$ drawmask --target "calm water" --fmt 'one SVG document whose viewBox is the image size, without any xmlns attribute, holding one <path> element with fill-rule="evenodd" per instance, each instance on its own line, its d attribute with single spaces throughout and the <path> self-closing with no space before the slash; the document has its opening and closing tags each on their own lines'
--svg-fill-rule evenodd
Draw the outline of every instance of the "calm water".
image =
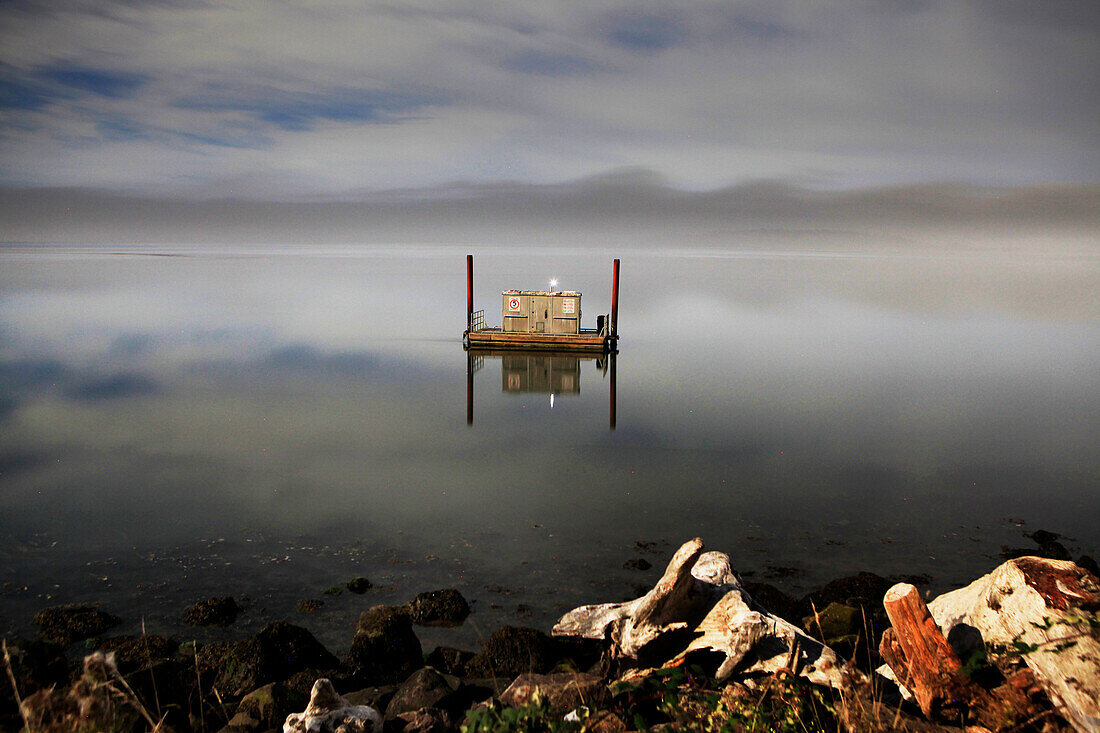
<svg viewBox="0 0 1100 733">
<path fill-rule="evenodd" d="M 373 603 L 406 601 L 419 591 L 454 585 L 472 601 L 476 612 L 461 630 L 423 632 L 427 642 L 468 643 L 503 622 L 549 627 L 561 611 L 581 603 L 619 599 L 654 581 L 673 547 L 695 535 L 730 554 L 738 570 L 798 594 L 837 576 L 863 570 L 930 575 L 937 590 L 965 582 L 995 566 L 1002 545 L 1029 546 L 1021 532 L 1042 528 L 1063 533 L 1077 554 L 1100 551 L 1100 256 L 1094 253 L 812 248 L 804 243 L 747 250 L 534 250 L 522 254 L 490 247 L 4 247 L 0 264 L 0 633 L 27 633 L 35 610 L 61 602 L 93 601 L 149 630 L 184 638 L 238 635 L 275 617 L 309 626 L 336 651 L 348 646 L 358 612 Z M 622 257 L 621 351 L 613 366 L 596 360 L 472 359 L 462 348 L 465 252 L 476 254 L 475 303 L 497 324 L 502 288 L 543 288 L 551 276 L 583 294 L 583 325 L 609 310 L 611 258 Z M 194 631 L 176 621 L 186 604 L 218 592 L 247 597 L 250 607 L 234 631 Z M 322 590 L 362 574 L 377 584 L 366 596 L 323 597 Z M 467 368 L 473 370 L 473 423 L 467 424 Z M 314 614 L 294 610 L 305 597 L 327 600 Z M 636 556 L 655 563 L 647 574 L 621 566 Z M 610 429 L 609 401 L 615 388 L 616 426 Z"/>
</svg>

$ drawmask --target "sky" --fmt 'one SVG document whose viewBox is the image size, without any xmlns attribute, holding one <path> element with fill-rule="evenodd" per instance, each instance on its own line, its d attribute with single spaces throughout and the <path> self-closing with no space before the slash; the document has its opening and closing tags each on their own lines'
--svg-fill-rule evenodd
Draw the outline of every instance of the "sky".
<svg viewBox="0 0 1100 733">
<path fill-rule="evenodd" d="M 374 2 L 327 0 L 263 2 L 234 0 L 6 0 L 0 3 L 0 186 L 10 189 L 71 188 L 180 198 L 355 199 L 392 191 L 426 195 L 458 185 L 515 184 L 549 186 L 627 171 L 640 172 L 675 190 L 707 191 L 764 180 L 817 189 L 846 189 L 947 182 L 1003 186 L 1095 184 L 1100 178 L 1100 5 L 1093 0 L 872 0 L 588 1 L 581 3 L 475 0 Z"/>
</svg>

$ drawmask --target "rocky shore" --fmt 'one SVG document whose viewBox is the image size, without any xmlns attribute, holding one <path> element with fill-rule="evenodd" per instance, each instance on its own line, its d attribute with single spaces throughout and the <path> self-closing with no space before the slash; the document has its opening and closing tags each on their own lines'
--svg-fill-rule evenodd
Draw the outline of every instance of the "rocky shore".
<svg viewBox="0 0 1100 733">
<path fill-rule="evenodd" d="M 4 663 L 10 684 L 0 685 L 0 729 L 37 731 L 118 730 L 261 732 L 329 729 L 405 731 L 500 730 L 942 730 L 1089 730 L 1042 681 L 1043 672 L 1024 673 L 1044 649 L 1027 641 L 1016 652 L 987 649 L 964 660 L 969 687 L 934 688 L 935 704 L 905 698 L 921 677 L 903 664 L 902 674 L 875 674 L 890 654 L 889 640 L 905 632 L 884 606 L 884 596 L 920 578 L 884 578 L 867 571 L 835 580 L 797 600 L 766 584 L 740 581 L 722 553 L 703 552 L 702 541 L 692 540 L 675 553 L 657 586 L 632 601 L 581 607 L 565 615 L 552 630 L 506 625 L 487 635 L 477 649 L 422 646 L 417 627 L 453 628 L 467 621 L 471 605 L 453 588 L 419 594 L 400 606 L 371 606 L 360 615 L 346 655 L 338 659 L 305 628 L 276 620 L 247 638 L 198 645 L 156 635 L 111 636 L 121 618 L 95 606 L 52 606 L 35 615 L 39 638 L 4 640 Z M 1096 562 L 1077 557 L 1082 596 L 1062 618 L 1081 619 L 1079 641 L 1097 642 Z M 232 596 L 202 599 L 182 611 L 185 624 L 231 627 L 240 610 Z M 1009 680 L 1015 680 L 1019 699 L 1002 727 L 982 711 L 978 689 L 1001 697 Z M 1070 561 L 1054 533 L 1034 532 L 1034 548 L 1005 548 L 1005 559 L 1035 556 Z M 350 592 L 365 593 L 371 582 L 361 577 L 347 583 Z"/>
</svg>

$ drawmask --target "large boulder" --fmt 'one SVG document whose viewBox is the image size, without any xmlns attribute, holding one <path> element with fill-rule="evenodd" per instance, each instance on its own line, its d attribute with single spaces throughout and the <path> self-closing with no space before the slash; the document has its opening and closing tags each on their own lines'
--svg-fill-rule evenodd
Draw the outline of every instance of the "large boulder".
<svg viewBox="0 0 1100 733">
<path fill-rule="evenodd" d="M 178 642 L 172 639 L 157 635 L 146 636 L 122 636 L 103 639 L 96 644 L 97 648 L 105 652 L 114 652 L 118 669 L 124 675 L 149 667 L 160 661 L 176 659 L 180 646 Z"/>
<path fill-rule="evenodd" d="M 418 594 L 407 606 L 412 622 L 418 625 L 451 627 L 460 625 L 470 613 L 469 605 L 460 592 L 454 589 L 444 589 Z"/>
<path fill-rule="evenodd" d="M 229 722 L 228 731 L 264 731 L 281 728 L 288 715 L 305 706 L 308 701 L 308 696 L 292 691 L 285 684 L 276 682 L 265 685 L 244 696 L 238 706 L 235 715 Z"/>
<path fill-rule="evenodd" d="M 228 595 L 206 599 L 198 602 L 186 609 L 183 616 L 183 622 L 188 625 L 201 626 L 218 626 L 222 627 L 230 625 L 235 621 L 241 609 L 234 599 Z"/>
<path fill-rule="evenodd" d="M 91 605 L 71 605 L 46 608 L 35 615 L 34 622 L 40 626 L 40 635 L 47 640 L 66 645 L 85 639 L 100 635 L 122 622 L 119 618 Z"/>
<path fill-rule="evenodd" d="M 546 673 L 560 660 L 560 649 L 556 642 L 541 631 L 532 628 L 504 626 L 494 631 L 484 643 L 482 651 L 466 664 L 466 677 L 502 677 L 511 678 L 527 672 Z"/>
<path fill-rule="evenodd" d="M 224 694 L 235 696 L 242 695 L 270 682 L 281 681 L 301 670 L 311 667 L 324 669 L 338 667 L 340 662 L 323 647 L 308 630 L 285 622 L 273 622 L 264 627 L 259 633 L 233 645 L 220 661 L 220 666 L 214 685 Z"/>
<path fill-rule="evenodd" d="M 385 719 L 392 719 L 402 714 L 439 706 L 441 702 L 454 692 L 456 688 L 446 677 L 431 667 L 423 667 L 411 675 L 397 690 L 385 709 Z"/>
<path fill-rule="evenodd" d="M 363 682 L 370 685 L 400 683 L 423 664 L 423 653 L 419 640 L 414 633 L 408 611 L 402 608 L 385 606 L 376 606 L 361 614 L 356 633 L 346 659 L 348 670 Z"/>
</svg>

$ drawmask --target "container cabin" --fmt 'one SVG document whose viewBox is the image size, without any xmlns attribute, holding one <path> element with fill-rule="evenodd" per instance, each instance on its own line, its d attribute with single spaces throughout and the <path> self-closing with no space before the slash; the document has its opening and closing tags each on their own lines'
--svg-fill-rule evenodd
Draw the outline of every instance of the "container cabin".
<svg viewBox="0 0 1100 733">
<path fill-rule="evenodd" d="M 473 310 L 473 255 L 467 255 L 467 327 L 463 335 L 463 346 L 468 349 L 504 349 L 617 352 L 617 308 L 619 259 L 613 261 L 611 314 L 598 315 L 595 328 L 584 328 L 581 323 L 581 292 L 561 291 L 504 290 L 501 294 L 501 327 L 486 326 L 485 310 Z"/>
</svg>

